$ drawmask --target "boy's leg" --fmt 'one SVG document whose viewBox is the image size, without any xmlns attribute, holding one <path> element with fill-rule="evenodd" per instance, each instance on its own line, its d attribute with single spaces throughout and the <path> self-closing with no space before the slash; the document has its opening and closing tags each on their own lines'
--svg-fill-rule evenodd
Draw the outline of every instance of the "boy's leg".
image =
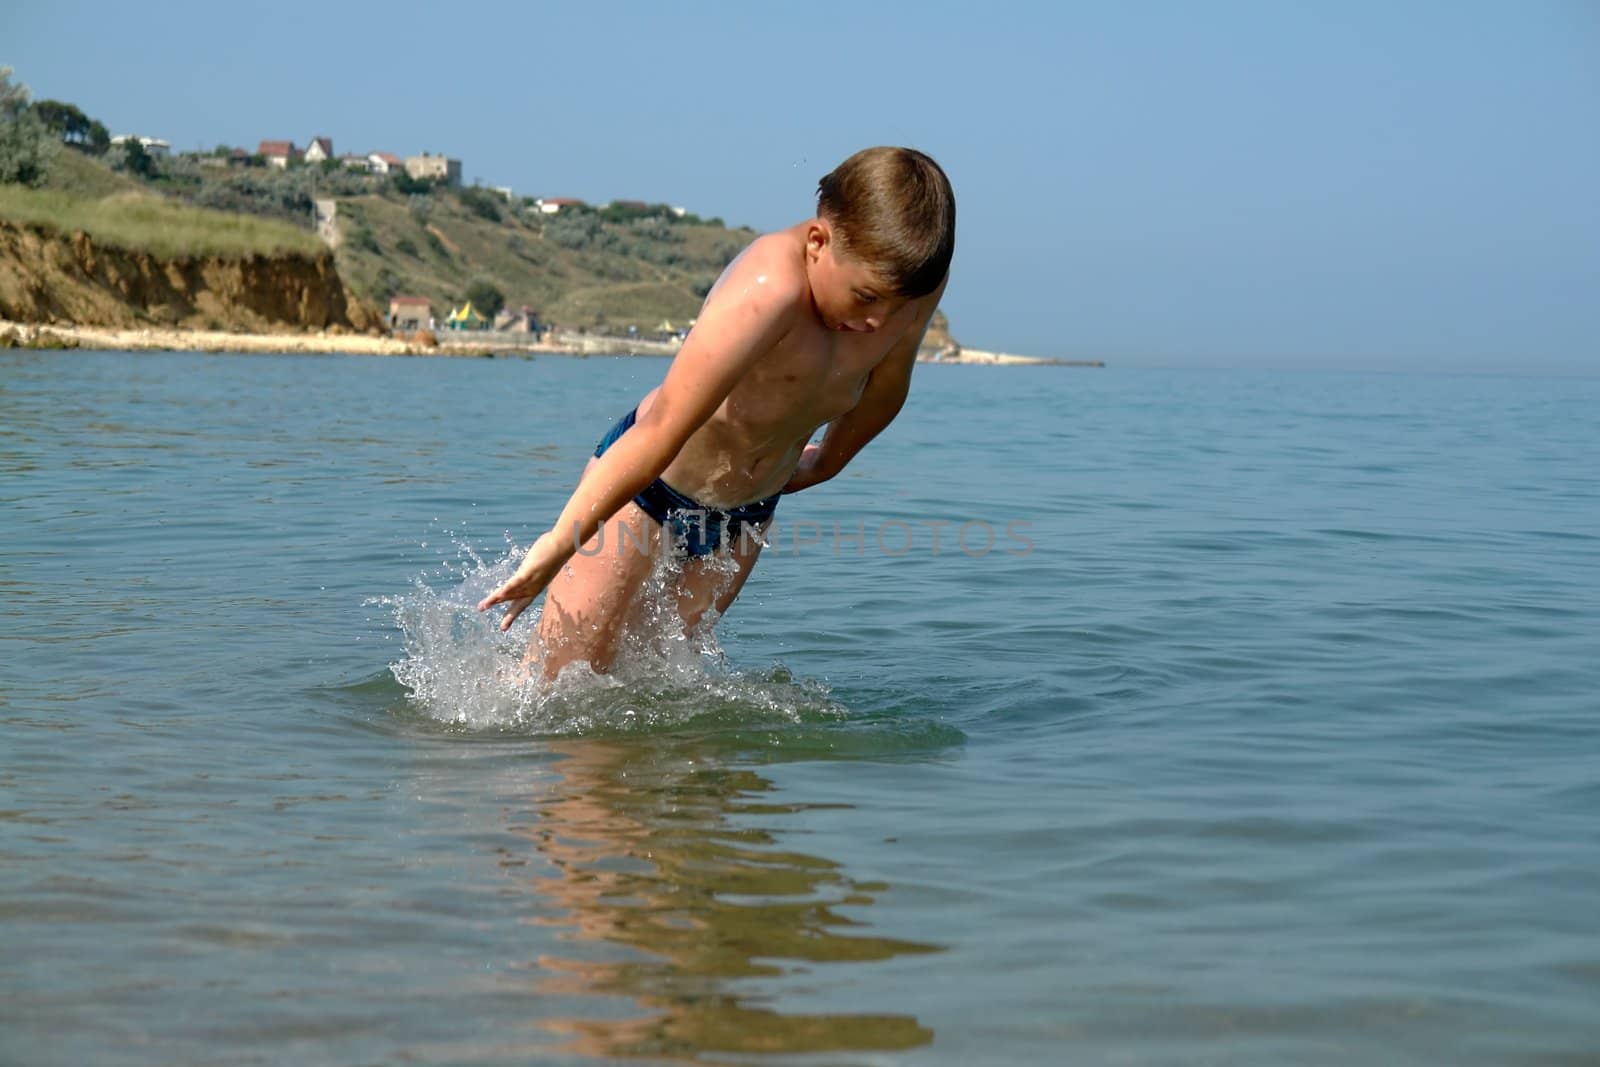
<svg viewBox="0 0 1600 1067">
<path fill-rule="evenodd" d="M 725 614 L 749 577 L 760 554 L 769 522 L 757 528 L 746 528 L 739 533 L 731 534 L 722 549 L 713 556 L 685 560 L 678 586 L 678 606 L 685 633 L 691 633 L 699 626 L 708 610 L 715 610 L 717 617 Z"/>
<path fill-rule="evenodd" d="M 567 664 L 585 661 L 597 672 L 609 668 L 638 590 L 650 572 L 661 535 L 660 526 L 631 501 L 570 560 L 548 587 L 537 630 L 524 663 L 538 662 L 545 680 L 553 679 Z"/>
</svg>

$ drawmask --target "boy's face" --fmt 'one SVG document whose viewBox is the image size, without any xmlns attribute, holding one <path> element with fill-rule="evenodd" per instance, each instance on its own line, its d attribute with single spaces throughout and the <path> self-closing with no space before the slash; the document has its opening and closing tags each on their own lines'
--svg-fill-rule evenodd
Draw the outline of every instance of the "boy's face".
<svg viewBox="0 0 1600 1067">
<path fill-rule="evenodd" d="M 806 262 L 814 303 L 825 326 L 834 331 L 868 333 L 876 331 L 909 301 L 894 293 L 869 265 L 841 251 L 827 220 L 818 218 L 807 231 Z"/>
</svg>

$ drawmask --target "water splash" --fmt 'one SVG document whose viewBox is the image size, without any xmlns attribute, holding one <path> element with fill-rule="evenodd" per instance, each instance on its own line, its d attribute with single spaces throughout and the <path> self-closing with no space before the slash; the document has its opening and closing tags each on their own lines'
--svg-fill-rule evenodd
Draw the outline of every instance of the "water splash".
<svg viewBox="0 0 1600 1067">
<path fill-rule="evenodd" d="M 555 735 L 632 733 L 684 728 L 739 731 L 843 722 L 848 713 L 820 682 L 797 680 L 781 664 L 759 674 L 732 669 L 716 637 L 712 612 L 692 634 L 683 632 L 674 595 L 682 560 L 660 552 L 641 591 L 642 624 L 634 628 L 607 674 L 597 674 L 582 663 L 569 666 L 551 683 L 529 676 L 520 664 L 537 625 L 539 607 L 530 608 L 507 633 L 498 631 L 499 612 L 479 613 L 475 605 L 512 575 L 525 550 L 509 542 L 502 557 L 486 561 L 469 545 L 456 540 L 457 559 L 415 578 L 410 592 L 373 601 L 390 609 L 403 638 L 404 656 L 389 668 L 419 711 L 438 721 L 475 730 L 497 729 Z M 734 562 L 723 560 L 731 578 Z"/>
</svg>

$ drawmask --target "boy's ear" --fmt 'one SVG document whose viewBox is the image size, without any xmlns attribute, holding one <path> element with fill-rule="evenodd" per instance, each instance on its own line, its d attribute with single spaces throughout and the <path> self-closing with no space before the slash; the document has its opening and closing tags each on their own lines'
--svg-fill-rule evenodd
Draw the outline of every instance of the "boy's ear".
<svg viewBox="0 0 1600 1067">
<path fill-rule="evenodd" d="M 806 253 L 808 261 L 815 263 L 831 241 L 831 229 L 826 219 L 819 217 L 812 220 L 808 225 L 806 233 Z"/>
</svg>

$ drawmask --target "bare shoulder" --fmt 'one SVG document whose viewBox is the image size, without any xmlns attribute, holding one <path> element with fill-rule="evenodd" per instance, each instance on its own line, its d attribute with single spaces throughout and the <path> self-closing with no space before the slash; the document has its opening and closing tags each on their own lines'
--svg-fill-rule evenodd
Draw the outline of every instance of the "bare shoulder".
<svg viewBox="0 0 1600 1067">
<path fill-rule="evenodd" d="M 681 393 L 692 396 L 691 409 L 698 412 L 696 427 L 711 413 L 701 402 L 721 401 L 748 369 L 783 342 L 804 312 L 803 294 L 809 292 L 801 253 L 779 233 L 756 239 L 727 266 L 706 299 L 697 320 L 676 356 L 653 406 Z"/>
<path fill-rule="evenodd" d="M 748 303 L 784 306 L 797 303 L 808 289 L 801 247 L 790 231 L 779 231 L 756 238 L 726 267 L 706 298 L 708 310 L 713 304 Z"/>
</svg>

